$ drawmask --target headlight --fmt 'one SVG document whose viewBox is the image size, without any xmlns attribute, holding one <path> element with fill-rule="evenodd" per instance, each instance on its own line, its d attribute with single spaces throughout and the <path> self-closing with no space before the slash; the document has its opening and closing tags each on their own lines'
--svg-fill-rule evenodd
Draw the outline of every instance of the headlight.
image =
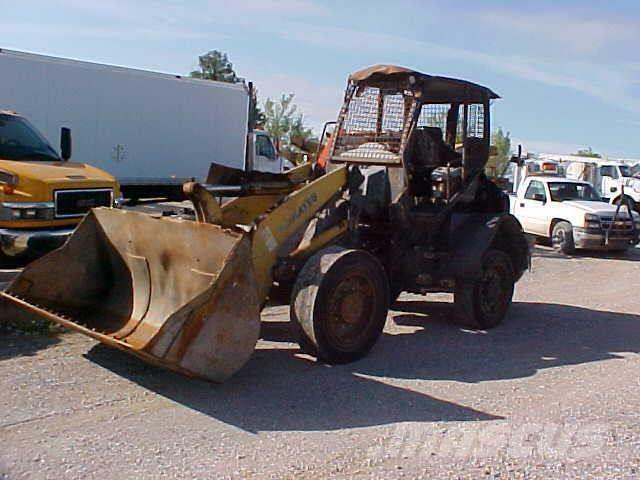
<svg viewBox="0 0 640 480">
<path fill-rule="evenodd" d="M 13 203 L 5 202 L 0 204 L 0 220 L 52 220 L 54 217 L 54 204 L 46 202 L 40 203 Z"/>
<path fill-rule="evenodd" d="M 19 179 L 17 175 L 1 170 L 0 171 L 0 188 L 4 193 L 8 194 L 12 194 L 16 186 L 18 185 Z"/>
<path fill-rule="evenodd" d="M 586 228 L 600 228 L 601 224 L 600 222 L 600 218 L 598 215 L 587 213 L 584 218 Z"/>
</svg>

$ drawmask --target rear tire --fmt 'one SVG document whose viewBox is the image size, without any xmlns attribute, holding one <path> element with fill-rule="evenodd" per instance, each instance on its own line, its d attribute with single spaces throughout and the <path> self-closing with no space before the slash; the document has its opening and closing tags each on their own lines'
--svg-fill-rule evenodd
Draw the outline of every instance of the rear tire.
<svg viewBox="0 0 640 480">
<path fill-rule="evenodd" d="M 511 259 L 506 253 L 498 250 L 488 250 L 483 260 L 481 273 L 475 280 L 464 282 L 455 289 L 454 300 L 459 319 L 463 325 L 478 329 L 491 329 L 502 322 L 511 304 L 514 290 L 515 277 Z"/>
<path fill-rule="evenodd" d="M 573 234 L 573 227 L 569 222 L 561 221 L 554 225 L 552 233 L 552 246 L 557 251 L 566 254 L 571 254 L 575 252 L 575 246 Z"/>
<path fill-rule="evenodd" d="M 351 250 L 333 246 L 317 253 L 308 260 L 299 274 L 291 296 L 291 321 L 298 334 L 301 349 L 316 356 L 326 362 L 338 364 L 351 362 L 363 357 L 369 352 L 381 334 L 385 324 L 389 306 L 389 287 L 385 271 L 377 259 L 367 252 L 359 250 Z"/>
</svg>

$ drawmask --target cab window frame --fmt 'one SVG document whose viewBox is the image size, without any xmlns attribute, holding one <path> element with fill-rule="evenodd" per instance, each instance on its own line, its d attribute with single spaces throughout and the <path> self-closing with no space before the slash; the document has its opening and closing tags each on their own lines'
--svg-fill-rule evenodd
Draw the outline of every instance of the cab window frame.
<svg viewBox="0 0 640 480">
<path fill-rule="evenodd" d="M 524 200 L 529 200 L 540 201 L 532 197 L 535 195 L 541 193 L 544 197 L 543 201 L 547 202 L 548 198 L 544 182 L 537 180 L 532 180 L 528 185 L 524 195 Z M 534 186 L 535 184 L 535 188 L 540 188 L 540 190 L 532 191 Z"/>
</svg>

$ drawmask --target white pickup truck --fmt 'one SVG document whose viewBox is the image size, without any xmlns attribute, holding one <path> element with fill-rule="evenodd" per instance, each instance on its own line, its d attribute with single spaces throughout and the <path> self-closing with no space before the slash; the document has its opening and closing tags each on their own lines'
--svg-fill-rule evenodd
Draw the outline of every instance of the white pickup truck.
<svg viewBox="0 0 640 480">
<path fill-rule="evenodd" d="M 587 182 L 554 176 L 529 176 L 522 181 L 515 195 L 510 197 L 511 213 L 517 217 L 526 233 L 549 239 L 557 250 L 570 255 L 576 248 L 614 250 L 622 251 L 639 243 L 640 217 L 635 211 L 630 213 L 624 205 L 618 210 L 616 206 L 603 202 L 594 188 Z"/>
<path fill-rule="evenodd" d="M 597 187 L 602 196 L 603 200 L 616 205 L 623 199 L 625 204 L 631 204 L 636 211 L 640 212 L 640 178 L 635 177 L 640 171 L 640 166 L 615 160 L 589 158 L 567 155 L 544 155 L 547 160 L 558 162 L 565 169 L 567 177 L 588 182 Z"/>
</svg>

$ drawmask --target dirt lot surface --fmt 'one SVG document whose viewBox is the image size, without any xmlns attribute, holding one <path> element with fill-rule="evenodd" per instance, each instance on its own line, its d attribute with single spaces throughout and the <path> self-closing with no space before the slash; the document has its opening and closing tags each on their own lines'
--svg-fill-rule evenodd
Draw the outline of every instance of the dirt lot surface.
<svg viewBox="0 0 640 480">
<path fill-rule="evenodd" d="M 300 354 L 288 331 L 286 307 L 271 307 L 265 312 L 263 338 L 251 362 L 227 384 L 217 385 L 188 379 L 149 366 L 75 333 L 51 338 L 11 334 L 0 339 L 0 479 L 27 478 L 336 478 L 640 478 L 640 249 L 621 257 L 583 256 L 560 258 L 548 249 L 537 248 L 532 269 L 518 285 L 515 302 L 505 323 L 491 332 L 467 331 L 449 322 L 452 310 L 445 296 L 403 296 L 389 316 L 385 334 L 370 355 L 358 363 L 330 368 Z"/>
</svg>

